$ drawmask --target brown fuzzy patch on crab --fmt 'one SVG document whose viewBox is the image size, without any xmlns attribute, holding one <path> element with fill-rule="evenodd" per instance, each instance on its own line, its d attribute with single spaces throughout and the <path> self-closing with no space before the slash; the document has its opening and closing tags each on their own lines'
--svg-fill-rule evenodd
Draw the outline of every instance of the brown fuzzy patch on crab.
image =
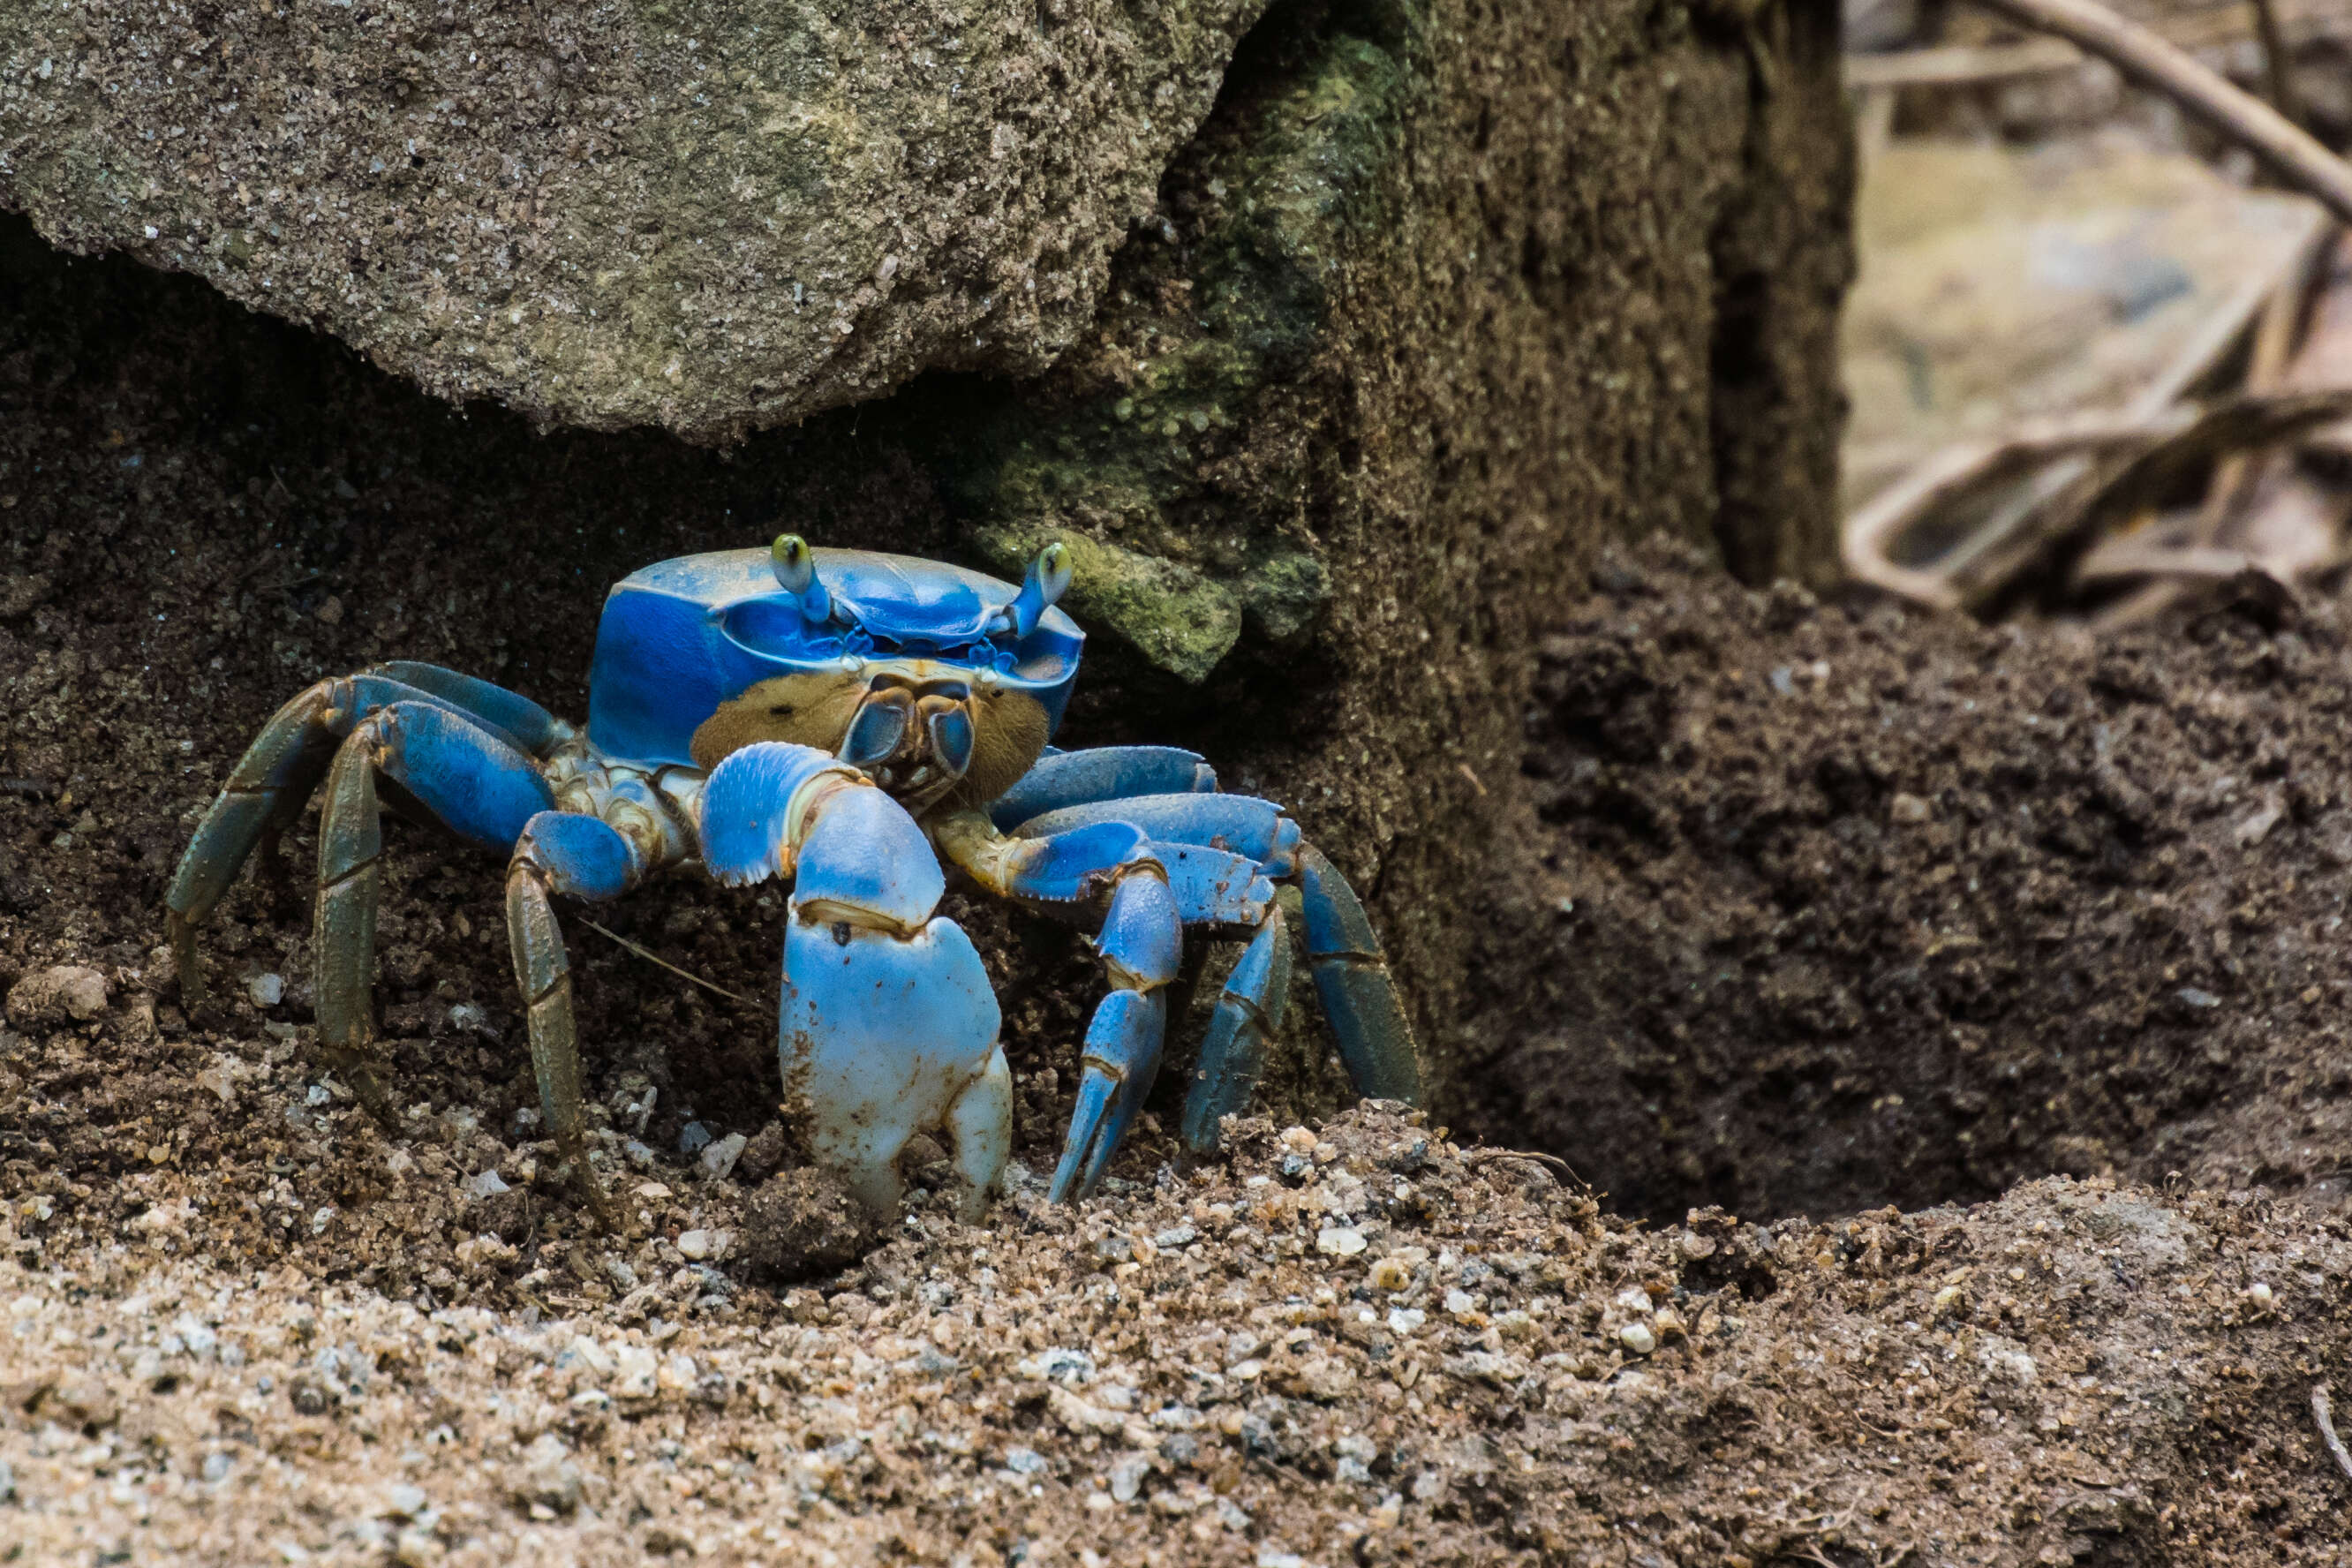
<svg viewBox="0 0 2352 1568">
<path fill-rule="evenodd" d="M 761 681 L 723 704 L 694 731 L 689 751 L 697 766 L 708 770 L 736 751 L 760 742 L 790 742 L 831 753 L 837 751 L 867 691 L 867 679 L 843 671 L 783 675 Z"/>
<path fill-rule="evenodd" d="M 961 781 L 942 799 L 942 809 L 978 809 L 1002 795 L 1035 764 L 1048 741 L 1049 726 L 1044 707 L 1024 691 L 982 688 L 976 689 L 972 705 L 974 737 L 972 758 Z"/>
<path fill-rule="evenodd" d="M 828 672 L 785 675 L 761 681 L 724 704 L 694 732 L 689 748 L 696 764 L 707 771 L 743 746 L 769 741 L 800 743 L 830 754 L 838 752 L 877 670 L 871 667 L 859 674 Z M 967 707 L 972 721 L 973 742 L 971 761 L 961 779 L 940 798 L 940 809 L 977 809 L 1000 796 L 1033 767 L 1047 743 L 1048 723 L 1044 708 L 1025 692 L 976 685 Z"/>
</svg>

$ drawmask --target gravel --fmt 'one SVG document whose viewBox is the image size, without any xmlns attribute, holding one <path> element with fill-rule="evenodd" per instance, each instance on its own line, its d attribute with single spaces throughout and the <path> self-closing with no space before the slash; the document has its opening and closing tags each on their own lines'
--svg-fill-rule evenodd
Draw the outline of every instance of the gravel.
<svg viewBox="0 0 2352 1568">
<path fill-rule="evenodd" d="M 877 1251 L 808 1286 L 698 1264 L 613 1296 L 551 1289 L 506 1247 L 466 1304 L 386 1294 L 287 1263 L 248 1263 L 200 1196 L 171 1234 L 120 1224 L 110 1244 L 62 1246 L 13 1207 L 0 1226 L 0 1531 L 37 1561 L 617 1563 L 691 1552 L 714 1561 L 1093 1564 L 1549 1561 L 1694 1563 L 2120 1561 L 2330 1561 L 2342 1506 L 2305 1411 L 2310 1381 L 2352 1357 L 2352 1227 L 2252 1194 L 2164 1194 L 2100 1180 L 2033 1182 L 1982 1207 L 1758 1226 L 1710 1209 L 1654 1230 L 1628 1225 L 1527 1162 L 1472 1160 L 1416 1115 L 1373 1106 L 1315 1130 L 1314 1172 L 1293 1186 L 1278 1175 L 1292 1149 L 1263 1120 L 1236 1125 L 1230 1159 L 1066 1210 L 1024 1184 L 972 1227 L 918 1205 Z M 1339 1256 L 1318 1245 L 1333 1227 L 1360 1233 L 1363 1250 Z"/>
</svg>

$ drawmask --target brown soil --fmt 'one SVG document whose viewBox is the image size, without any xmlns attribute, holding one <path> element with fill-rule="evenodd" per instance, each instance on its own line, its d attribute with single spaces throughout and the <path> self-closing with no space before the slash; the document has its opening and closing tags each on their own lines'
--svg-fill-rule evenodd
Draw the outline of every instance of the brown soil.
<svg viewBox="0 0 2352 1568">
<path fill-rule="evenodd" d="M 2051 1171 L 2238 1189 L 2259 1183 L 2341 1203 L 2352 1173 L 2352 1047 L 2341 1014 L 2352 980 L 2343 930 L 2352 828 L 2344 781 L 2352 772 L 2343 607 L 2249 599 L 2111 642 L 1820 605 L 1799 589 L 1748 593 L 1660 549 L 1608 563 L 1541 653 L 1527 767 L 1538 778 L 1528 903 L 1505 912 L 1493 969 L 1514 979 L 1482 1027 L 1493 1048 L 1478 1128 L 1564 1152 L 1625 1210 L 1665 1215 L 1707 1201 L 1761 1215 L 1981 1197 Z"/>
</svg>

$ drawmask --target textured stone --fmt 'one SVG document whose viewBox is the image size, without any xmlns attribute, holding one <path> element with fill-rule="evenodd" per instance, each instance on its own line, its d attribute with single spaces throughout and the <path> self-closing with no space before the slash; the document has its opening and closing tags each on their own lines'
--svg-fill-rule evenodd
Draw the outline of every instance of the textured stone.
<svg viewBox="0 0 2352 1568">
<path fill-rule="evenodd" d="M 323 328 L 442 396 L 499 398 L 539 419 L 607 428 L 650 423 L 712 441 L 875 395 L 930 367 L 1032 374 L 1046 366 L 1091 319 L 1113 249 L 1150 209 L 1163 168 L 1209 110 L 1235 43 L 1261 0 L 1203 0 L 1173 8 L 1097 0 L 889 0 L 748 10 L 708 0 L 454 10 L 410 0 L 360 5 L 306 0 L 212 11 L 134 0 L 117 6 L 0 9 L 0 205 L 26 212 L 47 237 L 76 250 L 126 249 L 155 266 L 197 273 L 244 303 Z"/>
</svg>

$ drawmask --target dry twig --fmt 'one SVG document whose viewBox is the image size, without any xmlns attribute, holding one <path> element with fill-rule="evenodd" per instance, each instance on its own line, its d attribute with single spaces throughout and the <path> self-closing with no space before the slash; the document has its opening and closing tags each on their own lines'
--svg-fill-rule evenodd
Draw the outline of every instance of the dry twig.
<svg viewBox="0 0 2352 1568">
<path fill-rule="evenodd" d="M 1844 59 L 1845 83 L 1851 90 L 1970 85 L 2054 72 L 2080 66 L 2084 58 L 2080 50 L 2061 39 L 2039 39 L 2022 44 L 1987 46 L 1946 46 L 1878 54 L 1853 54 Z"/>
<path fill-rule="evenodd" d="M 1494 1148 L 1477 1148 L 1465 1152 L 1463 1157 L 1465 1163 L 1474 1165 L 1493 1160 L 1510 1159 L 1521 1160 L 1557 1169 L 1570 1181 L 1582 1181 L 1564 1159 L 1548 1153 Z"/>
<path fill-rule="evenodd" d="M 645 947 L 583 917 L 580 922 L 633 953 L 695 984 L 721 996 L 750 1005 L 758 1005 L 751 998 L 716 984 L 663 959 Z"/>
<path fill-rule="evenodd" d="M 2170 98 L 2221 133 L 2242 144 L 2268 163 L 2286 183 L 2311 195 L 2344 222 L 2352 225 L 2352 167 L 2275 110 L 2236 87 L 2158 35 L 2125 19 L 2093 0 L 1979 0 L 1979 4 L 2030 29 L 2056 35 L 2108 61 L 2129 78 Z"/>
<path fill-rule="evenodd" d="M 2275 0 L 2252 0 L 2258 32 L 2263 47 L 2267 89 L 2272 106 L 2286 121 L 2300 125 L 2304 118 L 2291 76 L 2291 59 Z"/>
<path fill-rule="evenodd" d="M 2311 1396 L 2313 1413 L 2329 1452 L 2348 1480 L 2352 1480 L 2352 1453 L 2336 1431 L 2332 1419 L 2329 1385 L 2324 1383 L 2314 1385 Z"/>
<path fill-rule="evenodd" d="M 1897 564 L 1891 554 L 1897 541 L 1923 518 L 1995 479 L 2056 458 L 2137 451 L 2188 426 L 2192 416 L 2186 409 L 2154 414 L 2103 412 L 2035 422 L 2000 437 L 1955 444 L 1927 460 L 1851 514 L 1843 531 L 1844 564 L 1853 577 L 1937 608 L 1958 608 L 1965 595 L 1953 581 L 1959 570 L 1993 543 L 1974 539 L 1956 546 L 1931 566 L 1916 568 Z"/>
<path fill-rule="evenodd" d="M 1849 516 L 1842 540 L 1849 575 L 1934 608 L 1961 608 L 1997 596 L 2023 567 L 2041 556 L 2051 538 L 2050 517 L 2078 515 L 2097 495 L 2096 459 L 2139 451 L 2189 426 L 2196 416 L 2179 401 L 2210 377 L 2280 295 L 2305 279 L 2332 227 L 2315 212 L 2278 266 L 2249 279 L 2203 322 L 2167 365 L 2120 412 L 2102 411 L 2036 421 L 2000 436 L 1956 443 L 1926 458 Z M 1905 566 L 1895 560 L 1900 541 L 1922 521 L 1987 483 L 2047 464 L 2030 484 L 1929 563 Z"/>
</svg>

